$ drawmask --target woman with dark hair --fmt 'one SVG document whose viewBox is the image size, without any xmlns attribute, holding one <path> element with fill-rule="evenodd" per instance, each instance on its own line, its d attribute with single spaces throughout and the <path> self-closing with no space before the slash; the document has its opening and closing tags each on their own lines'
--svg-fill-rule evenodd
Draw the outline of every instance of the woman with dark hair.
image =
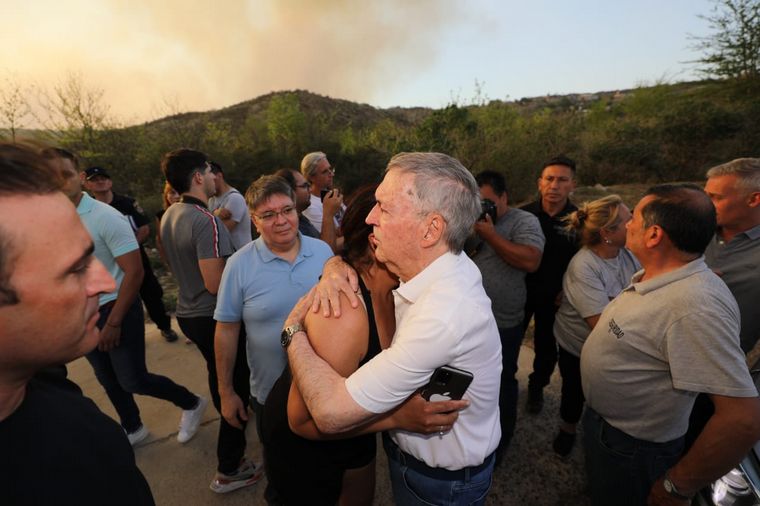
<svg viewBox="0 0 760 506">
<path fill-rule="evenodd" d="M 156 213 L 156 237 L 155 235 L 156 244 L 159 254 L 164 263 L 168 266 L 168 264 L 161 239 L 160 230 L 161 219 L 166 210 L 172 205 L 180 200 L 180 194 L 166 181 L 162 193 L 162 209 Z"/>
<path fill-rule="evenodd" d="M 560 414 L 561 420 L 559 431 L 553 443 L 554 452 L 564 457 L 570 453 L 574 444 L 576 425 L 581 416 L 585 400 L 582 389 L 580 371 L 580 354 L 584 342 L 597 323 L 604 307 L 628 285 L 633 274 L 641 268 L 639 262 L 626 247 L 626 224 L 631 218 L 631 213 L 618 195 L 610 195 L 585 204 L 565 218 L 566 229 L 578 236 L 581 248 L 572 259 L 563 277 L 563 298 L 555 320 L 554 331 L 559 347 L 558 363 L 562 379 Z"/>
<path fill-rule="evenodd" d="M 347 505 L 372 504 L 374 493 L 376 439 L 374 432 L 402 426 L 399 416 L 403 408 L 369 425 L 340 436 L 348 439 L 317 440 L 330 438 L 317 429 L 291 376 L 290 369 L 286 369 L 274 386 L 266 402 L 262 426 L 265 462 L 269 486 L 266 498 L 275 504 L 291 505 L 304 504 Z M 391 343 L 395 328 L 394 304 L 392 293 L 399 280 L 375 259 L 372 226 L 366 224 L 365 219 L 375 204 L 374 194 L 375 186 L 367 186 L 356 191 L 350 200 L 342 222 L 342 232 L 345 239 L 342 256 L 359 274 L 363 305 L 343 313 L 339 319 L 323 316 L 321 312 L 308 314 L 305 323 L 312 345 L 317 353 L 345 378 Z"/>
</svg>

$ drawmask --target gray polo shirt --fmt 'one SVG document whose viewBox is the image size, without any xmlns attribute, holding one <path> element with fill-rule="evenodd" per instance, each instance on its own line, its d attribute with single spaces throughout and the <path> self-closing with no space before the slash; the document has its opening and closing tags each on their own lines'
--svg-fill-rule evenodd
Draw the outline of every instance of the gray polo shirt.
<svg viewBox="0 0 760 506">
<path fill-rule="evenodd" d="M 590 248 L 584 247 L 572 259 L 563 277 L 563 298 L 555 318 L 554 334 L 559 345 L 565 350 L 579 357 L 584 343 L 591 330 L 584 318 L 601 314 L 603 310 L 629 283 L 634 273 L 641 269 L 640 263 L 629 250 L 623 247 L 615 258 L 600 258 Z"/>
<path fill-rule="evenodd" d="M 208 292 L 203 281 L 198 261 L 203 259 L 226 258 L 232 254 L 233 248 L 229 233 L 221 221 L 211 213 L 201 201 L 184 195 L 183 200 L 169 207 L 161 219 L 161 236 L 167 259 L 178 285 L 178 298 L 176 313 L 178 317 L 212 317 L 216 304 L 216 296 Z"/>
<path fill-rule="evenodd" d="M 701 257 L 682 267 L 639 283 L 643 271 L 638 272 L 629 286 L 605 308 L 598 323 L 587 339 L 581 354 L 581 375 L 586 402 L 610 424 L 633 437 L 654 442 L 670 441 L 685 434 L 694 399 L 698 392 L 735 397 L 756 397 L 757 393 L 739 346 L 739 316 L 736 302 L 723 281 L 709 269 Z"/>
<path fill-rule="evenodd" d="M 472 259 L 481 271 L 485 291 L 492 303 L 492 309 L 499 329 L 509 328 L 522 324 L 526 295 L 525 277 L 527 273 L 510 265 L 501 258 L 487 242 L 483 241 Z M 543 251 L 545 240 L 539 221 L 533 214 L 516 208 L 509 208 L 506 213 L 497 220 L 495 227 L 500 236 L 517 244 L 532 246 Z"/>
<path fill-rule="evenodd" d="M 746 353 L 750 351 L 760 337 L 760 313 L 758 309 L 760 302 L 760 224 L 733 237 L 729 242 L 725 242 L 716 234 L 708 246 L 705 255 L 705 261 L 710 268 L 722 272 L 722 278 L 734 296 L 738 304 L 741 318 L 741 329 L 740 336 L 742 350 Z"/>
</svg>

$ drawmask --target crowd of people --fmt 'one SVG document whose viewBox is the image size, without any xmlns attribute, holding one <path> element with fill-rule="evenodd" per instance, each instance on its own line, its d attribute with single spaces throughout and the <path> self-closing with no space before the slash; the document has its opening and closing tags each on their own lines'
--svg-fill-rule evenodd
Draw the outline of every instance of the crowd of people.
<svg viewBox="0 0 760 506">
<path fill-rule="evenodd" d="M 617 195 L 575 204 L 576 165 L 564 155 L 547 160 L 538 172 L 538 199 L 519 208 L 511 206 L 506 179 L 498 170 L 473 174 L 456 159 L 441 153 L 401 153 L 390 159 L 381 184 L 361 187 L 346 197 L 333 183 L 334 170 L 324 152 L 306 153 L 299 169 L 283 169 L 253 181 L 243 194 L 226 182 L 223 168 L 198 150 L 178 149 L 165 154 L 159 166 L 165 178 L 162 211 L 156 215 L 156 248 L 177 282 L 176 325 L 205 359 L 210 399 L 220 415 L 211 491 L 224 494 L 267 479 L 266 501 L 272 505 L 373 503 L 377 434 L 381 434 L 396 504 L 485 504 L 495 468 L 508 458 L 518 412 L 517 360 L 528 325 L 533 320 L 534 359 L 527 387 L 527 417 L 543 411 L 543 393 L 558 363 L 562 381 L 559 428 L 550 450 L 565 458 L 573 451 L 580 423 L 591 502 L 595 505 L 688 504 L 699 490 L 731 469 L 760 437 L 760 398 L 750 372 L 759 348 L 760 320 L 752 302 L 760 297 L 760 159 L 743 158 L 709 169 L 704 189 L 687 183 L 652 186 L 631 211 Z M 0 148 L 0 210 L 12 219 L 0 224 L 0 449 L 0 501 L 4 504 L 153 504 L 153 498 L 131 450 L 149 437 L 133 394 L 165 399 L 180 409 L 177 441 L 187 444 L 197 432 L 209 399 L 146 369 L 143 304 L 168 343 L 178 340 L 143 245 L 150 234 L 149 221 L 134 199 L 115 193 L 106 167 L 80 168 L 78 156 L 64 149 L 2 144 Z M 118 423 L 105 416 L 67 377 L 66 363 L 85 355 L 119 417 Z M 462 398 L 420 395 L 442 366 L 450 378 L 459 371 L 471 379 Z M 264 462 L 246 458 L 246 425 L 253 415 Z"/>
</svg>

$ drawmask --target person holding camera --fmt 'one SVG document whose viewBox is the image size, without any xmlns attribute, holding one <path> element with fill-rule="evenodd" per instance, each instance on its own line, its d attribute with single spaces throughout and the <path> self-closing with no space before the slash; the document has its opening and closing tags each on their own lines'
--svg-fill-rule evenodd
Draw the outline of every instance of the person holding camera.
<svg viewBox="0 0 760 506">
<path fill-rule="evenodd" d="M 472 259 L 481 271 L 484 288 L 492 303 L 492 310 L 498 327 L 502 348 L 502 368 L 499 402 L 502 437 L 496 453 L 496 466 L 500 463 L 513 435 L 517 412 L 518 384 L 515 377 L 523 334 L 522 326 L 526 296 L 525 275 L 538 269 L 541 260 L 545 239 L 537 218 L 529 212 L 509 207 L 504 175 L 494 171 L 484 171 L 476 176 L 483 205 L 483 213 L 474 226 L 476 241 L 473 248 L 468 248 Z"/>
<path fill-rule="evenodd" d="M 310 204 L 301 212 L 320 234 L 319 238 L 332 247 L 334 253 L 338 254 L 342 250 L 343 240 L 340 233 L 340 225 L 345 208 L 343 204 L 343 196 L 339 189 L 333 187 L 333 180 L 335 171 L 324 152 L 312 152 L 304 156 L 301 163 L 301 173 L 307 179 L 310 186 Z"/>
</svg>

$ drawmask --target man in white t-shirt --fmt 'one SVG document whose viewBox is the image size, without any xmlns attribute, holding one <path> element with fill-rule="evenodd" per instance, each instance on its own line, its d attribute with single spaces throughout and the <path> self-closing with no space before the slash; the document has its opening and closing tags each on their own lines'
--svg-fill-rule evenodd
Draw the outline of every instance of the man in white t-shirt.
<svg viewBox="0 0 760 506">
<path fill-rule="evenodd" d="M 339 190 L 333 187 L 333 180 L 335 171 L 324 152 L 312 152 L 304 156 L 301 163 L 301 172 L 310 184 L 310 203 L 302 213 L 320 233 L 320 239 L 328 243 L 336 254 L 342 249 L 342 239 L 340 231 L 340 222 L 345 209 L 343 202 L 343 196 Z M 323 191 L 327 192 L 323 197 Z"/>
<path fill-rule="evenodd" d="M 238 190 L 229 185 L 225 180 L 223 170 L 218 163 L 210 161 L 211 170 L 215 177 L 216 194 L 208 200 L 209 208 L 223 223 L 229 232 L 235 249 L 238 250 L 252 240 L 251 227 L 251 220 L 245 200 Z"/>
<path fill-rule="evenodd" d="M 401 285 L 394 293 L 396 329 L 391 345 L 345 380 L 315 353 L 300 324 L 308 299 L 301 302 L 287 319 L 283 337 L 295 381 L 319 429 L 327 433 L 346 432 L 394 409 L 427 383 L 435 369 L 447 365 L 470 372 L 474 378 L 463 398 L 470 402 L 453 425 L 438 427 L 438 435 L 422 435 L 393 429 L 384 439 L 396 504 L 483 504 L 489 489 L 500 432 L 498 400 L 501 369 L 501 348 L 497 326 L 476 265 L 462 251 L 463 245 L 481 211 L 478 187 L 473 176 L 455 159 L 439 153 L 402 153 L 390 160 L 384 180 L 376 191 L 377 203 L 366 219 L 372 225 L 376 258 L 400 278 Z"/>
</svg>

